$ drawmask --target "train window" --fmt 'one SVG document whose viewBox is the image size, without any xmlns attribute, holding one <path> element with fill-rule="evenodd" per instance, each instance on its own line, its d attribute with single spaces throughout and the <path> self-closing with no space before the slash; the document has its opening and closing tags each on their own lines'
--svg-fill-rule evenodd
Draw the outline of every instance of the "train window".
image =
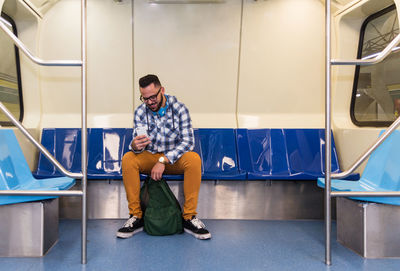
<svg viewBox="0 0 400 271">
<path fill-rule="evenodd" d="M 0 67 L 0 100 L 14 116 L 16 118 L 21 121 L 23 116 L 22 91 L 20 75 L 19 58 L 18 50 L 9 37 L 2 31 L 0 31 L 0 60 L 1 58 Z M 1 14 L 0 20 L 6 25 L 17 35 L 16 25 L 12 19 L 4 13 Z M 12 124 L 2 111 L 0 111 L 0 126 L 8 126 Z"/>
<path fill-rule="evenodd" d="M 388 126 L 399 116 L 400 112 L 400 47 L 396 47 L 387 58 L 378 64 L 367 66 L 357 66 L 356 69 L 353 90 L 351 105 L 351 118 L 356 125 L 363 126 Z M 358 54 L 358 58 L 363 59 L 373 58 L 387 46 L 396 36 L 399 32 L 399 28 L 397 12 L 394 4 L 385 9 L 368 17 L 362 25 L 360 36 Z"/>
</svg>

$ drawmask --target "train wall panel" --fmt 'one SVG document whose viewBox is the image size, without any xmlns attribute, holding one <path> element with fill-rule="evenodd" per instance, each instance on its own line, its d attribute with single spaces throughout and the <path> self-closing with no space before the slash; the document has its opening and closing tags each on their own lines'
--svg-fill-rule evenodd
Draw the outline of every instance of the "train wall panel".
<svg viewBox="0 0 400 271">
<path fill-rule="evenodd" d="M 120 4 L 110 1 L 88 1 L 88 34 L 87 49 L 88 71 L 87 76 L 88 124 L 93 127 L 128 127 L 132 124 L 133 100 L 132 79 L 133 75 L 132 66 L 132 34 L 131 1 L 125 1 Z M 41 127 L 75 127 L 80 126 L 81 90 L 81 77 L 80 68 L 72 67 L 43 67 L 41 71 L 41 91 L 43 103 L 43 111 Z M 40 42 L 41 54 L 45 59 L 80 59 L 81 54 L 80 29 L 80 1 L 72 0 L 70 1 L 60 1 L 47 13 L 42 22 Z"/>
<path fill-rule="evenodd" d="M 150 4 L 145 1 L 134 1 L 134 65 L 135 75 L 134 82 L 135 95 L 134 104 L 136 108 L 140 103 L 137 82 L 141 76 L 150 73 L 158 74 L 166 88 L 166 92 L 177 97 L 187 105 L 191 113 L 193 121 L 195 127 L 208 127 L 231 128 L 236 127 L 236 118 L 237 80 L 239 56 L 241 4 L 241 0 L 232 0 L 222 3 L 200 4 Z"/>
<path fill-rule="evenodd" d="M 324 5 L 319 1 L 302 0 L 296 1 L 253 1 L 247 0 L 244 6 L 240 72 L 239 83 L 238 110 L 239 128 L 269 127 L 274 128 L 319 128 L 324 127 Z"/>
<path fill-rule="evenodd" d="M 140 103 L 137 84 L 138 78 L 147 73 L 158 73 L 168 93 L 175 95 L 189 106 L 195 127 L 233 127 L 254 128 L 258 127 L 315 128 L 323 126 L 323 10 L 323 5 L 318 0 L 302 0 L 298 2 L 284 1 L 270 1 L 264 2 L 244 1 L 243 18 L 241 12 L 241 1 L 227 1 L 221 4 L 167 4 L 153 5 L 143 1 L 135 1 L 132 8 L 130 1 L 114 2 L 88 2 L 88 122 L 93 127 L 130 127 L 134 108 Z M 41 68 L 42 121 L 40 127 L 60 127 L 59 119 L 63 116 L 63 127 L 71 127 L 79 123 L 80 103 L 80 68 Z M 40 54 L 45 58 L 75 59 L 80 57 L 79 16 L 79 2 L 75 1 L 59 1 L 44 17 L 40 31 Z M 287 16 L 297 17 L 288 24 Z"/>
</svg>

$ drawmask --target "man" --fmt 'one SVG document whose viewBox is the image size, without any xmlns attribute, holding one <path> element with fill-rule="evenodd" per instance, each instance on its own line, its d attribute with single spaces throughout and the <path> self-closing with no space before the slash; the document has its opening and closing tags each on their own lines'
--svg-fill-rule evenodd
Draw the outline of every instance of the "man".
<svg viewBox="0 0 400 271">
<path fill-rule="evenodd" d="M 201 180 L 201 160 L 198 154 L 192 151 L 194 147 L 194 135 L 189 112 L 185 105 L 177 100 L 174 96 L 167 95 L 157 76 L 150 74 L 140 78 L 139 82 L 142 104 L 134 111 L 134 128 L 133 139 L 130 146 L 132 151 L 125 154 L 122 161 L 123 180 L 127 196 L 130 217 L 124 225 L 117 231 L 117 236 L 121 238 L 128 238 L 143 230 L 143 224 L 142 211 L 140 205 L 140 172 L 149 174 L 153 180 L 160 180 L 163 174 L 184 174 L 184 192 L 185 202 L 183 208 L 183 224 L 184 230 L 199 239 L 210 239 L 211 235 L 204 225 L 196 216 L 196 211 Z"/>
<path fill-rule="evenodd" d="M 394 116 L 396 120 L 399 116 L 400 112 L 400 98 L 395 98 L 394 101 Z"/>
</svg>

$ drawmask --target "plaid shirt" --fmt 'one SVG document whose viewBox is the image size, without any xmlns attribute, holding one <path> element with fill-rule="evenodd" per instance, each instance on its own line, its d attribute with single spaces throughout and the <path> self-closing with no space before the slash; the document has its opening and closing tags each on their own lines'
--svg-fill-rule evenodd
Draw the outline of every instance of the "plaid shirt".
<svg viewBox="0 0 400 271">
<path fill-rule="evenodd" d="M 147 108 L 145 104 L 140 105 L 135 111 L 134 116 L 134 127 L 146 127 L 147 133 L 151 140 L 151 143 L 142 150 L 138 151 L 132 150 L 136 153 L 140 153 L 144 150 L 146 150 L 152 153 L 163 153 L 169 160 L 171 164 L 175 163 L 185 152 L 192 151 L 194 147 L 194 135 L 190 116 L 188 110 L 184 104 L 180 102 L 173 96 L 165 95 L 168 99 L 169 104 L 165 115 L 161 117 Z M 133 138 L 137 137 L 136 129 L 133 130 Z M 131 150 L 132 141 L 130 147 Z"/>
</svg>

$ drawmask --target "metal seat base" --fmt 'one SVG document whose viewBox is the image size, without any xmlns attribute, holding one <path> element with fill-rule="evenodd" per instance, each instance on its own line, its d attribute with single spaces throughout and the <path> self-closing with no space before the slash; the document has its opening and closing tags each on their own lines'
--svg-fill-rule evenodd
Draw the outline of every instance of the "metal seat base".
<svg viewBox="0 0 400 271">
<path fill-rule="evenodd" d="M 337 236 L 338 242 L 362 256 L 366 258 L 391 258 L 400 257 L 400 223 L 400 206 L 391 205 L 376 203 L 371 203 L 347 199 L 348 198 L 337 198 Z"/>
<path fill-rule="evenodd" d="M 0 206 L 0 257 L 37 257 L 44 256 L 49 250 L 58 240 L 58 229 L 59 209 L 58 198 L 33 202 L 21 203 Z"/>
<path fill-rule="evenodd" d="M 317 187 L 312 181 L 294 181 L 284 180 L 264 181 L 223 180 L 221 181 L 202 181 L 201 185 L 197 210 L 199 218 L 206 219 L 246 219 L 269 220 L 306 219 L 323 219 L 323 190 Z M 129 216 L 128 204 L 123 182 L 118 180 L 88 181 L 88 219 L 125 219 Z M 81 199 L 77 197 L 62 197 L 60 201 L 60 217 L 67 219 L 79 219 L 81 215 Z M 183 181 L 168 181 L 169 186 L 181 204 L 184 202 Z M 79 180 L 74 189 L 81 189 Z"/>
</svg>

